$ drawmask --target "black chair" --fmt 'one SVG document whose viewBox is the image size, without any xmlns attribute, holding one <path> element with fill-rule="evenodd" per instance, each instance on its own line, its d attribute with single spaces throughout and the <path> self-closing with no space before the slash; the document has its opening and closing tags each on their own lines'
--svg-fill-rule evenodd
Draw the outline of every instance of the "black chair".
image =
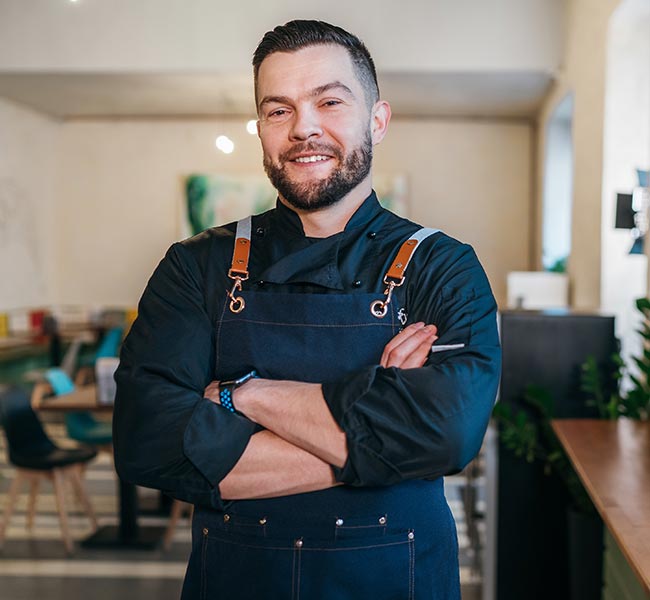
<svg viewBox="0 0 650 600">
<path fill-rule="evenodd" d="M 81 473 L 82 465 L 95 457 L 96 451 L 86 448 L 63 449 L 57 446 L 46 434 L 39 419 L 31 407 L 29 396 L 18 387 L 7 387 L 0 390 L 0 422 L 3 426 L 7 443 L 8 460 L 17 470 L 7 496 L 7 502 L 0 528 L 0 548 L 4 542 L 5 532 L 11 517 L 23 481 L 30 481 L 30 495 L 28 504 L 27 523 L 28 530 L 32 528 L 38 490 L 40 482 L 43 478 L 49 479 L 53 485 L 63 540 L 67 553 L 72 554 L 73 544 L 68 525 L 67 512 L 65 504 L 64 481 L 68 479 L 91 522 L 94 531 L 97 527 L 96 516 L 82 482 Z"/>
</svg>

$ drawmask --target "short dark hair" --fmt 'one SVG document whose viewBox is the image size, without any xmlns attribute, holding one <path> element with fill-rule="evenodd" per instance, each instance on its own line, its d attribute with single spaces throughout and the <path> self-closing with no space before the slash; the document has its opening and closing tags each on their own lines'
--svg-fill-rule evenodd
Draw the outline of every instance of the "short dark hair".
<svg viewBox="0 0 650 600">
<path fill-rule="evenodd" d="M 352 61 L 356 74 L 364 89 L 369 104 L 374 104 L 379 98 L 379 90 L 374 62 L 368 50 L 362 41 L 356 36 L 337 26 L 322 21 L 312 20 L 293 20 L 266 33 L 255 50 L 252 61 L 254 73 L 255 96 L 257 105 L 257 89 L 259 68 L 264 59 L 275 52 L 294 52 L 307 47 L 321 45 L 339 45 L 346 49 Z"/>
</svg>

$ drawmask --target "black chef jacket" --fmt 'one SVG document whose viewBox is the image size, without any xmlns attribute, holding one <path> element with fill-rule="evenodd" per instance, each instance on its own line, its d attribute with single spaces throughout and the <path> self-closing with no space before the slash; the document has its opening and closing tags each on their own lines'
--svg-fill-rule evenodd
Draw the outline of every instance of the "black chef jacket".
<svg viewBox="0 0 650 600">
<path fill-rule="evenodd" d="M 334 468 L 337 480 L 353 486 L 387 485 L 414 478 L 433 478 L 460 471 L 479 451 L 495 398 L 500 372 L 500 350 L 496 324 L 496 306 L 487 278 L 472 248 L 440 233 L 421 242 L 408 268 L 405 284 L 394 291 L 393 300 L 410 322 L 422 321 L 437 325 L 439 338 L 435 345 L 464 344 L 464 348 L 431 353 L 424 367 L 415 369 L 384 368 L 374 365 L 322 386 L 325 399 L 337 423 L 346 433 L 349 455 L 342 469 Z M 206 385 L 215 378 L 215 325 L 233 281 L 227 277 L 232 255 L 236 223 L 211 229 L 172 246 L 154 272 L 139 303 L 138 316 L 123 346 L 116 378 L 118 388 L 114 416 L 115 463 L 120 476 L 126 481 L 163 490 L 178 499 L 222 509 L 218 485 L 242 455 L 251 436 L 260 429 L 244 416 L 232 413 L 202 396 Z M 306 238 L 298 215 L 278 201 L 276 208 L 253 218 L 249 278 L 243 288 L 270 293 L 375 293 L 380 300 L 386 287 L 382 280 L 401 244 L 420 227 L 381 208 L 373 192 L 353 215 L 343 231 L 327 238 Z M 305 348 L 305 352 L 317 352 L 318 348 Z"/>
</svg>

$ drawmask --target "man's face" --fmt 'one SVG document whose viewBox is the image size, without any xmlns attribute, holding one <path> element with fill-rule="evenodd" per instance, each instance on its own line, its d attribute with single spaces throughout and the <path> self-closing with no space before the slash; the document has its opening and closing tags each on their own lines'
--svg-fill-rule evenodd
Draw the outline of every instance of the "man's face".
<svg viewBox="0 0 650 600">
<path fill-rule="evenodd" d="M 336 203 L 358 186 L 368 184 L 372 157 L 371 114 L 362 85 L 357 78 L 349 55 L 343 47 L 332 45 L 307 47 L 293 53 L 277 52 L 270 55 L 260 65 L 257 90 L 259 119 L 258 128 L 264 154 L 264 166 L 267 174 L 282 198 L 298 209 L 315 210 Z"/>
</svg>

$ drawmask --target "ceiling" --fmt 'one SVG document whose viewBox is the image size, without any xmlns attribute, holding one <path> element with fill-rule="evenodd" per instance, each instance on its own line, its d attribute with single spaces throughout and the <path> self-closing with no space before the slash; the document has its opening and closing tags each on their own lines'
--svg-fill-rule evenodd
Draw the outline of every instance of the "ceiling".
<svg viewBox="0 0 650 600">
<path fill-rule="evenodd" d="M 254 117 L 251 75 L 227 75 L 194 73 L 172 74 L 76 74 L 0 73 L 0 95 L 58 119 L 95 118 L 145 118 Z M 404 118 L 460 117 L 467 118 L 531 118 L 535 116 L 552 82 L 552 77 L 546 72 L 497 72 L 483 71 L 478 73 L 386 72 L 379 75 L 382 96 L 391 103 L 394 116 Z"/>
</svg>

